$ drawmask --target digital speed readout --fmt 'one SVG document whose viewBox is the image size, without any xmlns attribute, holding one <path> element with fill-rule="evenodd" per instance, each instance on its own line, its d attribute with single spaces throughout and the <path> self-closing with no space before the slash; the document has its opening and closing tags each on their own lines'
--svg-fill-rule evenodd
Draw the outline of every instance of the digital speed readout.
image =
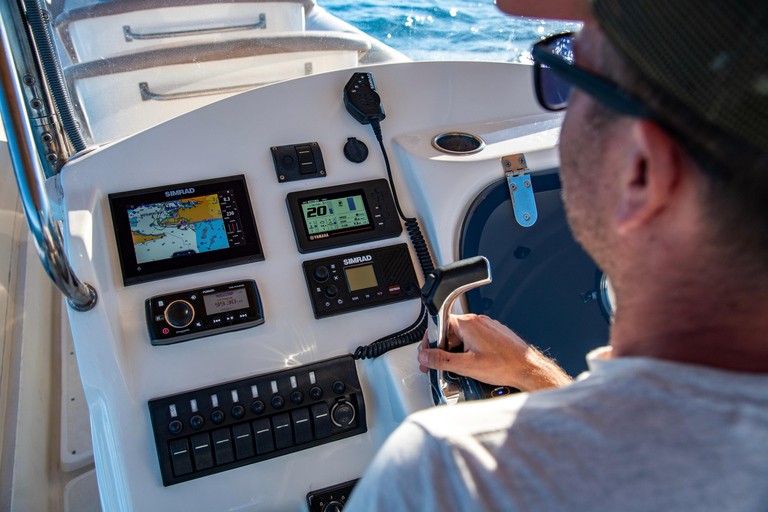
<svg viewBox="0 0 768 512">
<path fill-rule="evenodd" d="M 203 296 L 207 315 L 212 315 L 249 307 L 249 303 L 245 289 L 228 290 Z"/>
<path fill-rule="evenodd" d="M 358 194 L 328 199 L 313 199 L 302 202 L 301 207 L 308 234 L 312 240 L 315 236 L 325 233 L 346 232 L 353 230 L 369 228 L 371 225 L 368 213 L 364 203 L 362 194 Z"/>
</svg>

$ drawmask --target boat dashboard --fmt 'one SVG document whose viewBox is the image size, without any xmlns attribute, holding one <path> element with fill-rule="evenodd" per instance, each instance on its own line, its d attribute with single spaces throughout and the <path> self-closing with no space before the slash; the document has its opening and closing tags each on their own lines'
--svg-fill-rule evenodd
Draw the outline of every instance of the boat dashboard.
<svg viewBox="0 0 768 512">
<path fill-rule="evenodd" d="M 410 413 L 433 406 L 428 381 L 416 362 L 417 344 L 405 345 L 374 358 L 353 359 L 356 348 L 407 328 L 420 316 L 419 289 L 424 282 L 418 255 L 397 212 L 395 193 L 406 216 L 416 216 L 436 267 L 465 257 L 468 218 L 495 186 L 507 187 L 502 157 L 523 154 L 535 188 L 557 177 L 560 115 L 541 111 L 533 95 L 531 66 L 474 62 L 412 62 L 370 66 L 387 117 L 380 124 L 392 169 L 394 190 L 390 186 L 382 153 L 371 127 L 361 124 L 346 111 L 341 94 L 353 71 L 343 70 L 282 82 L 226 98 L 70 160 L 60 175 L 65 241 L 75 273 L 98 291 L 98 303 L 91 312 L 68 312 L 90 416 L 100 494 L 104 510 L 224 510 L 251 511 L 324 510 L 333 500 L 343 503 L 350 487 L 336 487 L 359 478 L 389 434 Z M 543 253 L 545 263 L 573 249 L 552 245 L 551 235 L 539 230 L 533 240 L 515 245 L 511 262 L 527 262 L 525 250 Z M 564 230 L 556 182 L 540 204 L 537 225 Z M 482 150 L 440 151 L 432 141 L 442 133 L 470 133 L 483 141 Z M 533 275 L 547 271 L 531 269 L 514 285 L 512 275 L 497 279 L 502 294 L 519 297 Z M 595 275 L 589 269 L 579 286 L 588 293 Z M 509 194 L 498 205 L 511 220 L 512 206 Z M 490 298 L 477 297 L 482 309 L 494 311 Z M 455 312 L 470 310 L 467 301 L 456 305 Z"/>
</svg>

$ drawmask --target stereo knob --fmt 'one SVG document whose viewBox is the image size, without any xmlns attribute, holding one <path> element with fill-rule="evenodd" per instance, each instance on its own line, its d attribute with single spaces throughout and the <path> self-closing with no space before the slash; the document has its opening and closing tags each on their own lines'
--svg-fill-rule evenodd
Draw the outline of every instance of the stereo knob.
<svg viewBox="0 0 768 512">
<path fill-rule="evenodd" d="M 323 282 L 327 280 L 329 276 L 329 272 L 327 268 L 324 266 L 320 266 L 315 270 L 313 275 L 315 280 L 319 282 Z"/>
<path fill-rule="evenodd" d="M 339 402 L 332 407 L 331 414 L 331 419 L 336 426 L 344 428 L 349 427 L 353 422 L 355 418 L 355 409 L 349 402 Z"/>
<path fill-rule="evenodd" d="M 338 294 L 338 289 L 335 285 L 330 285 L 325 288 L 325 296 L 329 298 L 333 298 L 337 296 Z"/>
<path fill-rule="evenodd" d="M 183 328 L 191 324 L 195 317 L 194 309 L 189 302 L 182 300 L 177 300 L 169 304 L 164 313 L 166 322 L 172 326 L 178 328 Z"/>
<path fill-rule="evenodd" d="M 343 510 L 344 504 L 338 501 L 335 501 L 335 500 L 330 502 L 324 507 L 322 512 L 340 512 Z"/>
</svg>

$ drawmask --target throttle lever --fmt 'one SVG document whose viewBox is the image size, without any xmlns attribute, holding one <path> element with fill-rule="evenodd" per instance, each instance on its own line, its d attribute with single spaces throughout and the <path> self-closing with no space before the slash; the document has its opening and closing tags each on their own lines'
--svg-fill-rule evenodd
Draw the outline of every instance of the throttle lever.
<svg viewBox="0 0 768 512">
<path fill-rule="evenodd" d="M 429 313 L 428 342 L 429 348 L 437 348 L 448 351 L 448 336 L 450 312 L 455 301 L 461 294 L 469 290 L 491 282 L 492 278 L 489 260 L 482 256 L 476 256 L 439 267 L 427 276 L 421 291 L 421 298 Z M 429 377 L 434 405 L 453 403 L 458 401 L 459 390 L 455 389 L 455 384 L 443 378 L 437 370 L 429 369 Z"/>
</svg>

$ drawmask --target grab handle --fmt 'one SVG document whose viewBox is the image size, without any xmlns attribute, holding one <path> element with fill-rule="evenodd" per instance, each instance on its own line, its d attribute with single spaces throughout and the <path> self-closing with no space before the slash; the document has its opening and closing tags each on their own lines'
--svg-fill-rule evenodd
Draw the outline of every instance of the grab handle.
<svg viewBox="0 0 768 512">
<path fill-rule="evenodd" d="M 128 43 L 134 40 L 148 40 L 189 36 L 217 33 L 221 33 L 257 29 L 266 29 L 266 14 L 260 13 L 258 22 L 254 24 L 240 25 L 236 26 L 207 28 L 170 32 L 144 33 L 134 33 L 129 25 L 123 26 L 123 31 L 125 39 Z"/>
<path fill-rule="evenodd" d="M 143 101 L 166 101 L 184 99 L 229 93 L 233 93 L 241 92 L 268 84 L 266 83 L 249 84 L 234 86 L 192 91 L 176 93 L 160 93 L 152 92 L 146 82 L 141 82 L 139 85 L 141 96 Z"/>
<path fill-rule="evenodd" d="M 77 311 L 88 311 L 94 307 L 97 301 L 96 291 L 89 285 L 79 280 L 72 269 L 66 255 L 61 232 L 52 211 L 45 189 L 45 174 L 35 148 L 34 136 L 24 106 L 24 98 L 20 81 L 16 72 L 5 19 L 0 15 L 0 92 L 0 112 L 7 137 L 8 148 L 19 189 L 20 197 L 37 252 L 45 271 L 65 296 L 70 307 Z"/>
</svg>

